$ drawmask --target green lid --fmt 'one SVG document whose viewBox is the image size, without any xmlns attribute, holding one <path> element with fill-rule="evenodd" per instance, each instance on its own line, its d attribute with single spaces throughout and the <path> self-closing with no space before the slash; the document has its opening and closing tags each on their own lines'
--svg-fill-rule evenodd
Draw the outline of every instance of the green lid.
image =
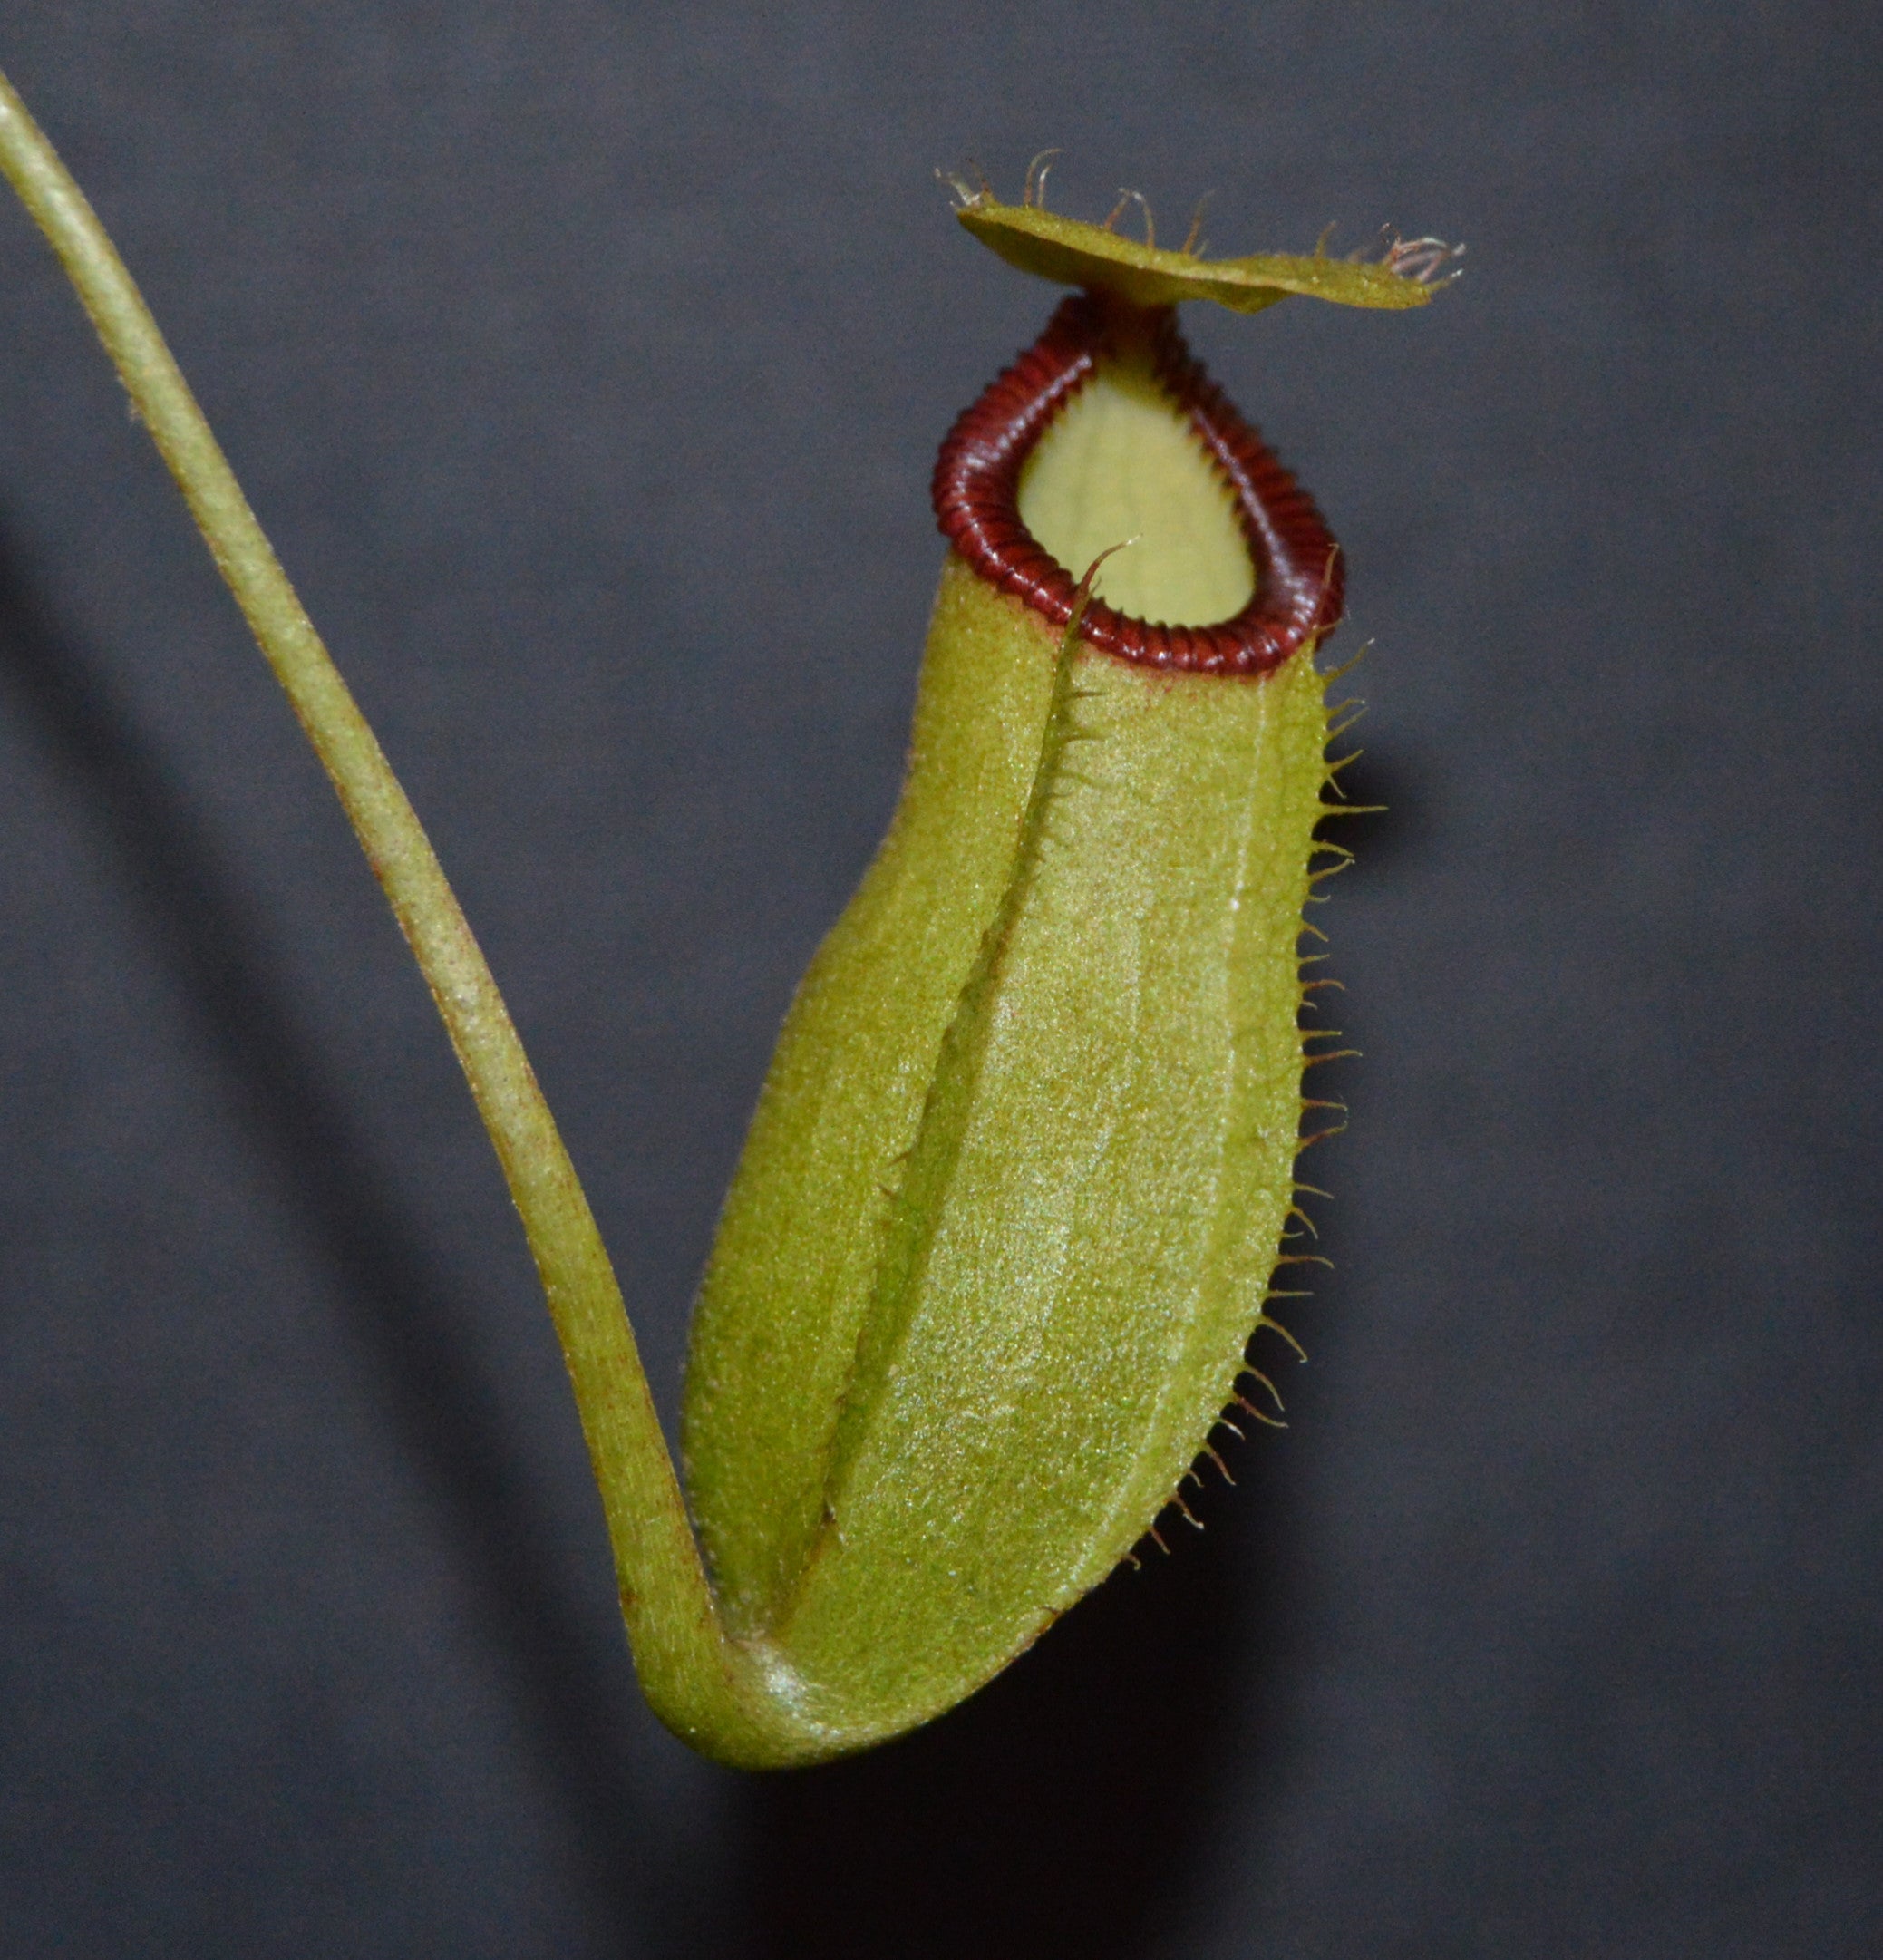
<svg viewBox="0 0 1883 1960">
<path fill-rule="evenodd" d="M 1269 254 L 1206 260 L 1189 248 L 1171 250 L 1124 238 L 1111 228 L 1135 194 L 1128 194 L 1102 227 L 1047 211 L 1034 186 L 1044 186 L 1036 163 L 1021 205 L 1002 204 L 985 184 L 976 189 L 957 179 L 948 179 L 961 200 L 955 213 L 964 227 L 1012 266 L 1063 284 L 1108 290 L 1141 307 L 1194 299 L 1209 300 L 1239 313 L 1257 312 L 1293 294 L 1344 305 L 1379 308 L 1422 306 L 1445 280 L 1437 277 L 1463 251 L 1431 238 L 1407 240 L 1384 233 L 1378 257 L 1330 257 L 1321 246 L 1311 255 Z"/>
</svg>

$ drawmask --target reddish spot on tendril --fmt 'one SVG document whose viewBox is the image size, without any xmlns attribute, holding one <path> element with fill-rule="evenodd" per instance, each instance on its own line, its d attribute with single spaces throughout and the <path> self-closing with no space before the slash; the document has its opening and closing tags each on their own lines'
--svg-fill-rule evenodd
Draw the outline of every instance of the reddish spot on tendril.
<svg viewBox="0 0 1883 1960">
<path fill-rule="evenodd" d="M 1190 422 L 1227 480 L 1256 569 L 1256 594 L 1234 617 L 1208 626 L 1170 626 L 1133 618 L 1093 599 L 1080 629 L 1086 642 L 1123 659 L 1160 668 L 1246 676 L 1267 674 L 1309 641 L 1331 632 L 1342 615 L 1343 584 L 1339 548 L 1315 506 L 1191 356 L 1177 327 L 1174 307 L 1150 308 L 1122 321 L 1119 303 L 1086 293 L 1064 300 L 1039 339 L 960 416 L 941 447 L 931 487 L 940 529 L 980 574 L 1061 627 L 1073 616 L 1077 579 L 1035 540 L 1017 514 L 1018 482 L 1026 458 L 1058 413 L 1096 372 L 1123 325 L 1149 337 L 1158 378 Z"/>
</svg>

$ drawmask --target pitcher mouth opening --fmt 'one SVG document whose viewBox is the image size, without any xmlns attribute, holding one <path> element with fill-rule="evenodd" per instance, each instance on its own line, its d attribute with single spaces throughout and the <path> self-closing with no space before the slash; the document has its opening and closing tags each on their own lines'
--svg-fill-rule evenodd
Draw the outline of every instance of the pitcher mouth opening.
<svg viewBox="0 0 1883 1960">
<path fill-rule="evenodd" d="M 1063 300 L 1040 337 L 962 413 L 942 444 L 931 487 L 941 531 L 979 574 L 1062 628 L 1073 615 L 1078 574 L 1058 562 L 1031 532 L 1018 512 L 1022 470 L 1048 428 L 1127 337 L 1148 346 L 1156 376 L 1223 478 L 1254 567 L 1254 596 L 1232 616 L 1210 625 L 1170 625 L 1131 616 L 1093 598 L 1080 629 L 1086 642 L 1123 660 L 1160 669 L 1248 677 L 1264 675 L 1336 626 L 1342 615 L 1343 580 L 1339 548 L 1315 504 L 1190 354 L 1170 306 L 1140 310 L 1111 296 L 1084 292 Z"/>
</svg>

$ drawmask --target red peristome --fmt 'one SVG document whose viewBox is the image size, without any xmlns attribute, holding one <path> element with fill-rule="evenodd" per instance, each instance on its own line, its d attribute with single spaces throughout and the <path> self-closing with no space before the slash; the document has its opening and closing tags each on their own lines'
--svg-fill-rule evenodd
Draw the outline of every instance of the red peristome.
<svg viewBox="0 0 1883 1960">
<path fill-rule="evenodd" d="M 1331 632 L 1342 616 L 1343 583 L 1339 550 L 1317 509 L 1189 354 L 1170 306 L 1140 311 L 1085 292 L 1064 300 L 1038 340 L 959 417 L 940 449 L 931 490 L 940 528 L 975 570 L 1059 626 L 1070 620 L 1075 601 L 1075 577 L 1053 559 L 1027 530 L 1017 511 L 1018 480 L 1026 457 L 1058 412 L 1092 375 L 1123 329 L 1148 336 L 1158 377 L 1192 422 L 1230 488 L 1256 569 L 1256 592 L 1247 606 L 1231 619 L 1205 626 L 1169 626 L 1130 617 L 1093 599 L 1081 624 L 1084 640 L 1116 656 L 1157 668 L 1247 676 L 1268 674 L 1309 640 Z"/>
</svg>

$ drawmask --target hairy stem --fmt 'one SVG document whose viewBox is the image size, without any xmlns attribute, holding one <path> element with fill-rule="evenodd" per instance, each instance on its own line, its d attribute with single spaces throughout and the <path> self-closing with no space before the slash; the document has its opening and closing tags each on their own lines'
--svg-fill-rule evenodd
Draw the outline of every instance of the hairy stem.
<svg viewBox="0 0 1883 1960">
<path fill-rule="evenodd" d="M 130 395 L 182 493 L 218 566 L 328 775 L 432 991 L 519 1211 L 562 1347 L 605 1507 L 629 1635 L 649 1697 L 671 1725 L 715 1753 L 748 1753 L 779 1722 L 747 1657 L 725 1639 L 611 1265 L 586 1198 L 498 988 L 414 810 L 302 606 L 142 298 L 90 205 L 3 74 L 0 78 L 0 167 L 62 261 Z"/>
</svg>

